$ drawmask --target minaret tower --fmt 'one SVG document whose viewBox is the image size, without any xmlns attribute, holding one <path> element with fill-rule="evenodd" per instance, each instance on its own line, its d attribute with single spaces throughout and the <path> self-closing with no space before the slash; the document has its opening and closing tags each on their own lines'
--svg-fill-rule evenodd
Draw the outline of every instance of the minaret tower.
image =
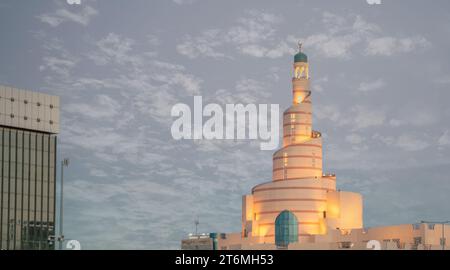
<svg viewBox="0 0 450 270">
<path fill-rule="evenodd" d="M 275 153 L 273 159 L 273 181 L 277 181 L 311 177 L 322 177 L 322 142 L 320 133 L 312 130 L 312 108 L 308 58 L 302 51 L 302 44 L 299 42 L 299 52 L 294 56 L 294 60 L 292 84 L 292 106 L 287 109 L 283 115 L 283 148 Z"/>
<path fill-rule="evenodd" d="M 343 228 L 348 229 L 362 227 L 362 197 L 356 193 L 336 191 L 336 176 L 331 174 L 323 174 L 322 161 L 322 138 L 320 132 L 313 130 L 312 123 L 312 96 L 310 87 L 309 66 L 307 55 L 302 52 L 302 44 L 299 42 L 299 51 L 294 57 L 292 85 L 292 105 L 283 113 L 283 147 L 273 154 L 273 170 L 272 181 L 255 186 L 252 190 L 252 194 L 243 197 L 242 236 L 246 238 L 252 238 L 251 242 L 266 243 L 273 243 L 277 246 L 286 246 L 291 243 L 307 241 L 314 235 L 323 235 L 327 233 L 328 228 Z"/>
</svg>

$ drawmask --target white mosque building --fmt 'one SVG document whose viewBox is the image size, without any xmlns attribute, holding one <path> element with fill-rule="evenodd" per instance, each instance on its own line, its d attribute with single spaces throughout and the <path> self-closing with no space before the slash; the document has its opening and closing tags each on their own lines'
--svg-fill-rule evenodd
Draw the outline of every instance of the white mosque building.
<svg viewBox="0 0 450 270">
<path fill-rule="evenodd" d="M 242 231 L 237 233 L 216 233 L 193 235 L 182 241 L 182 249 L 330 249 L 436 249 L 449 248 L 445 241 L 450 235 L 450 226 L 436 223 L 424 223 L 368 228 L 363 227 L 363 199 L 361 194 L 336 189 L 337 179 L 334 174 L 324 173 L 322 164 L 323 158 L 321 133 L 313 129 L 312 116 L 312 98 L 310 86 L 308 56 L 302 52 L 300 44 L 300 50 L 294 57 L 292 88 L 292 105 L 283 113 L 283 147 L 273 154 L 273 170 L 272 181 L 260 184 L 252 188 L 251 193 L 242 197 Z"/>
</svg>

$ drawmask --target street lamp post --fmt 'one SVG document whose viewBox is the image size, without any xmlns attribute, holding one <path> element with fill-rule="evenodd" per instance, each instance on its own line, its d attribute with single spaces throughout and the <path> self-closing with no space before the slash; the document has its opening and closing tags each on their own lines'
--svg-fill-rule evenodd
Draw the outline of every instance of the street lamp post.
<svg viewBox="0 0 450 270">
<path fill-rule="evenodd" d="M 445 234 L 445 224 L 449 224 L 450 222 L 450 221 L 440 221 L 436 222 L 426 221 L 421 221 L 421 223 L 426 223 L 437 224 L 441 224 L 442 226 L 442 235 L 441 242 L 442 250 L 445 250 L 445 245 L 446 241 Z"/>
<path fill-rule="evenodd" d="M 60 221 L 59 225 L 60 225 L 59 231 L 59 235 L 58 239 L 59 243 L 59 250 L 62 250 L 63 248 L 64 235 L 63 232 L 63 189 L 64 179 L 63 181 L 64 173 L 64 167 L 68 167 L 69 163 L 69 159 L 65 158 L 64 158 L 61 163 L 61 174 L 60 193 Z"/>
</svg>

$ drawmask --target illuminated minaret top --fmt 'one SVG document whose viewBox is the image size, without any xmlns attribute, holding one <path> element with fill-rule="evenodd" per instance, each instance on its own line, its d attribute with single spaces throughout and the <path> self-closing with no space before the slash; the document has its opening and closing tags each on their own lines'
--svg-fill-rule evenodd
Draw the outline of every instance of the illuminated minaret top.
<svg viewBox="0 0 450 270">
<path fill-rule="evenodd" d="M 302 43 L 299 43 L 299 51 L 294 57 L 294 80 L 304 81 L 308 81 L 309 79 L 309 71 L 308 60 L 307 55 L 302 52 Z M 301 103 L 307 99 L 311 93 L 308 86 L 308 89 L 295 89 L 293 97 L 293 105 Z M 301 90 L 306 90 L 303 92 L 299 90 Z"/>
</svg>

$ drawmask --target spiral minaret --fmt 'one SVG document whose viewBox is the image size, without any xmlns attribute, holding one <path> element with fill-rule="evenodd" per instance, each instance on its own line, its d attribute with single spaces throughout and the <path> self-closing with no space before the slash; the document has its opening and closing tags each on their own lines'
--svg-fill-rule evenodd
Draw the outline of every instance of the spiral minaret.
<svg viewBox="0 0 450 270">
<path fill-rule="evenodd" d="M 322 161 L 322 138 L 320 132 L 313 130 L 312 115 L 312 97 L 310 85 L 308 57 L 302 51 L 300 43 L 299 51 L 294 57 L 292 85 L 292 105 L 283 113 L 283 147 L 273 154 L 273 172 L 272 181 L 255 186 L 251 194 L 243 197 L 243 226 L 242 231 L 243 237 L 258 237 L 265 243 L 277 242 L 283 234 L 283 230 L 291 232 L 287 234 L 288 242 L 298 242 L 305 238 L 315 235 L 325 234 L 328 227 L 337 227 L 342 226 L 350 228 L 362 226 L 362 200 L 358 194 L 336 192 L 336 176 L 329 174 L 323 174 Z M 355 205 L 356 212 L 355 217 L 349 218 L 344 222 L 342 210 L 344 207 L 342 201 L 350 201 Z M 352 215 L 352 209 L 344 209 L 345 215 Z"/>
</svg>

